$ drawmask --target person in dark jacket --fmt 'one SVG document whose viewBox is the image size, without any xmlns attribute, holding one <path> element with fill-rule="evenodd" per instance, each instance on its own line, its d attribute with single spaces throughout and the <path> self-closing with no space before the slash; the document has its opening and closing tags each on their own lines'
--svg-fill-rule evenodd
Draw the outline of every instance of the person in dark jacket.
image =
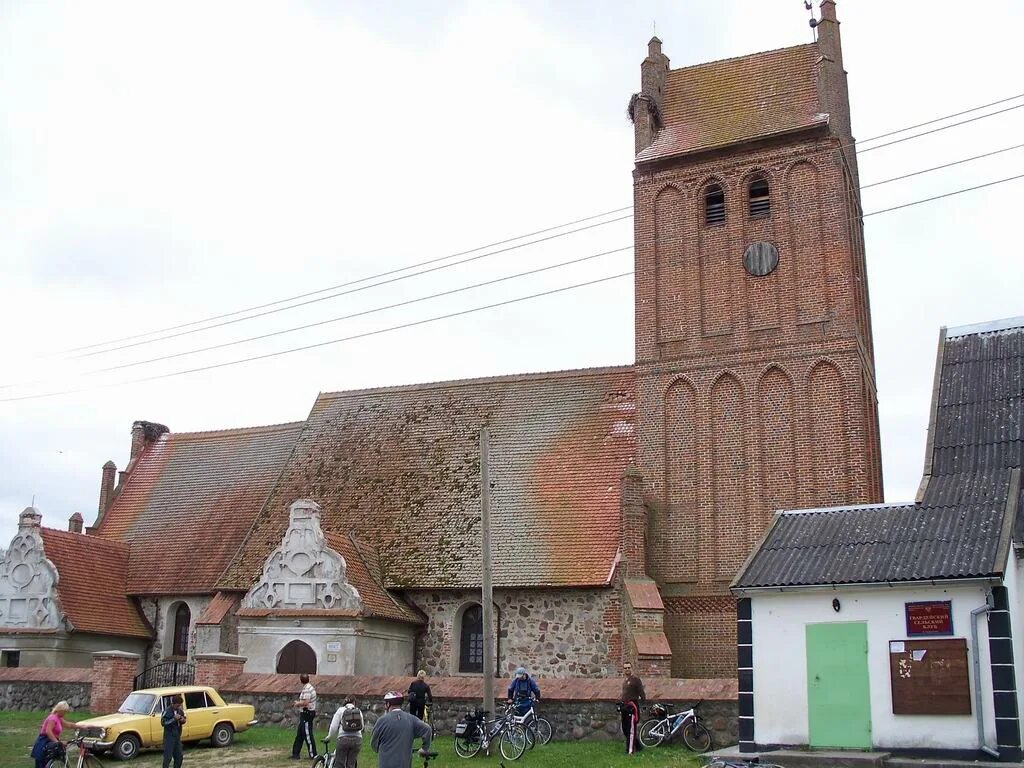
<svg viewBox="0 0 1024 768">
<path fill-rule="evenodd" d="M 161 716 L 161 724 L 163 728 L 163 759 L 162 768 L 169 768 L 173 758 L 173 768 L 181 768 L 183 757 L 181 734 L 183 725 L 186 721 L 186 716 L 182 708 L 183 700 L 179 694 L 171 697 L 169 705 L 165 708 Z"/>
<path fill-rule="evenodd" d="M 515 704 L 518 715 L 526 714 L 533 706 L 533 700 L 540 701 L 541 695 L 539 687 L 536 682 L 532 679 L 524 667 L 518 667 L 508 688 L 507 695 L 508 701 Z"/>
<path fill-rule="evenodd" d="M 621 710 L 622 730 L 626 743 L 626 750 L 628 754 L 632 754 L 642 749 L 639 737 L 640 704 L 645 700 L 646 696 L 643 684 L 640 678 L 633 674 L 632 665 L 628 662 L 622 666 L 624 675 L 621 696 Z"/>
<path fill-rule="evenodd" d="M 407 694 L 409 702 L 409 712 L 420 719 L 426 721 L 425 712 L 425 707 L 432 703 L 432 695 L 430 687 L 425 681 L 426 673 L 424 670 L 420 670 L 414 680 L 410 683 Z"/>
</svg>

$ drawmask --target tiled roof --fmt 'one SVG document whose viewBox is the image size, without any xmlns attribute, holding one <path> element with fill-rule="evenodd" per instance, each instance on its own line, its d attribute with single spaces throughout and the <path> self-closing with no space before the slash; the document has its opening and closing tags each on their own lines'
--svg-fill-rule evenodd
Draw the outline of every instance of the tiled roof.
<svg viewBox="0 0 1024 768">
<path fill-rule="evenodd" d="M 218 592 L 209 602 L 198 618 L 196 623 L 199 625 L 219 625 L 225 617 L 236 604 L 240 602 L 241 597 L 241 593 L 233 592 Z"/>
<path fill-rule="evenodd" d="M 1000 576 L 1004 572 L 1016 504 L 1007 504 L 1008 492 L 1020 480 L 1013 470 L 1003 470 L 998 486 L 976 496 L 966 492 L 961 500 L 952 500 L 947 504 L 865 505 L 778 513 L 763 541 L 732 583 L 733 589 L 879 583 Z"/>
<path fill-rule="evenodd" d="M 390 619 L 418 624 L 425 623 L 424 617 L 401 599 L 388 592 L 373 571 L 376 562 L 375 553 L 371 554 L 373 548 L 356 540 L 354 536 L 334 533 L 325 536 L 329 546 L 344 557 L 347 566 L 346 579 L 358 592 L 364 607 L 363 615 L 367 617 Z M 371 555 L 371 565 L 367 564 L 364 553 Z"/>
<path fill-rule="evenodd" d="M 237 550 L 285 464 L 302 424 L 295 423 L 224 431 L 164 434 L 137 459 L 129 477 L 103 518 L 96 535 L 129 544 L 131 551 L 128 585 L 129 595 L 214 593 L 216 582 Z"/>
<path fill-rule="evenodd" d="M 672 70 L 667 73 L 661 114 L 663 125 L 652 144 L 637 155 L 638 163 L 722 147 L 759 138 L 827 125 L 829 117 L 820 113 L 817 85 L 818 47 L 812 43 Z"/>
<path fill-rule="evenodd" d="M 324 394 L 318 398 L 281 479 L 220 586 L 226 589 L 248 589 L 288 525 L 288 505 L 297 498 L 311 498 L 322 506 L 322 527 L 329 532 L 353 532 L 376 548 L 387 588 L 473 586 L 480 582 L 479 427 L 490 425 L 491 519 L 494 586 L 578 586 L 608 584 L 619 543 L 620 477 L 634 457 L 634 379 L 632 367 L 619 367 Z"/>
<path fill-rule="evenodd" d="M 128 567 L 128 546 L 89 535 L 44 528 L 40 528 L 45 555 L 56 567 L 58 574 L 57 590 L 62 610 L 76 631 L 111 635 L 150 638 L 153 632 L 125 591 Z"/>
</svg>

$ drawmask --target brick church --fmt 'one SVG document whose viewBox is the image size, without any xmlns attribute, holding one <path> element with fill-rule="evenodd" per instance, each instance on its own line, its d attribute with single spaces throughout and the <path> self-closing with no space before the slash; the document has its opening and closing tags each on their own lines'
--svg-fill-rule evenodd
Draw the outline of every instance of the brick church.
<svg viewBox="0 0 1024 768">
<path fill-rule="evenodd" d="M 6 660 L 27 665 L 89 665 L 89 652 L 112 647 L 144 654 L 146 665 L 218 651 L 243 654 L 247 671 L 398 675 L 423 667 L 433 676 L 478 673 L 485 653 L 495 653 L 501 675 L 523 663 L 539 676 L 610 676 L 629 659 L 646 675 L 730 677 L 736 669 L 735 603 L 727 587 L 779 509 L 881 501 L 882 493 L 873 354 L 856 159 L 835 3 L 823 0 L 817 42 L 672 70 L 658 38 L 652 38 L 628 112 L 635 127 L 635 364 L 624 366 L 321 394 L 302 423 L 180 434 L 154 422 L 135 422 L 128 463 L 119 474 L 111 461 L 103 468 L 98 518 L 89 528 L 73 517 L 66 531 L 47 527 L 30 507 L 0 562 L 0 635 Z M 490 432 L 496 648 L 484 649 L 480 602 L 480 426 Z"/>
</svg>

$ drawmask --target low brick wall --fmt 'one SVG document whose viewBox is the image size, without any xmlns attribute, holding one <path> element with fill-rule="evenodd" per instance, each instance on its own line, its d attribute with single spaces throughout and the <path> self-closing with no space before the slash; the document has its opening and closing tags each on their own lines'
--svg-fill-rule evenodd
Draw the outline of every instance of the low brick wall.
<svg viewBox="0 0 1024 768">
<path fill-rule="evenodd" d="M 543 695 L 539 712 L 552 723 L 556 740 L 609 740 L 621 738 L 621 727 L 615 707 L 622 684 L 618 679 L 543 679 L 538 681 Z M 736 681 L 732 680 L 701 680 L 653 679 L 645 682 L 649 700 L 681 705 L 704 701 L 697 710 L 713 735 L 716 747 L 736 744 L 738 737 Z M 242 674 L 222 683 L 220 692 L 228 701 L 253 704 L 260 722 L 294 727 L 297 712 L 291 705 L 297 695 L 299 686 L 296 676 Z M 352 695 L 364 714 L 369 729 L 383 711 L 382 697 L 387 690 L 407 690 L 410 678 L 376 677 L 315 676 L 313 680 L 321 707 L 316 729 L 323 736 L 331 717 L 346 695 Z M 474 678 L 434 678 L 429 680 L 434 698 L 430 721 L 441 738 L 450 736 L 457 719 L 478 704 L 482 696 L 482 681 Z M 495 694 L 503 695 L 507 681 L 496 680 Z"/>
<path fill-rule="evenodd" d="M 57 701 L 66 700 L 76 710 L 89 708 L 92 684 L 92 670 L 88 668 L 0 668 L 0 710 L 32 711 L 49 710 Z"/>
</svg>

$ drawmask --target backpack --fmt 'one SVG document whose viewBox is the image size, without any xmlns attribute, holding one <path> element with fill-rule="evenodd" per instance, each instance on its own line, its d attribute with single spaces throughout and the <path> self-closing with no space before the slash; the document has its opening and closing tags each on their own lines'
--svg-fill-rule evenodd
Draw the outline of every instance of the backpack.
<svg viewBox="0 0 1024 768">
<path fill-rule="evenodd" d="M 363 719 L 361 711 L 358 708 L 354 707 L 346 707 L 342 714 L 341 727 L 342 731 L 346 733 L 355 733 L 363 730 Z"/>
</svg>

